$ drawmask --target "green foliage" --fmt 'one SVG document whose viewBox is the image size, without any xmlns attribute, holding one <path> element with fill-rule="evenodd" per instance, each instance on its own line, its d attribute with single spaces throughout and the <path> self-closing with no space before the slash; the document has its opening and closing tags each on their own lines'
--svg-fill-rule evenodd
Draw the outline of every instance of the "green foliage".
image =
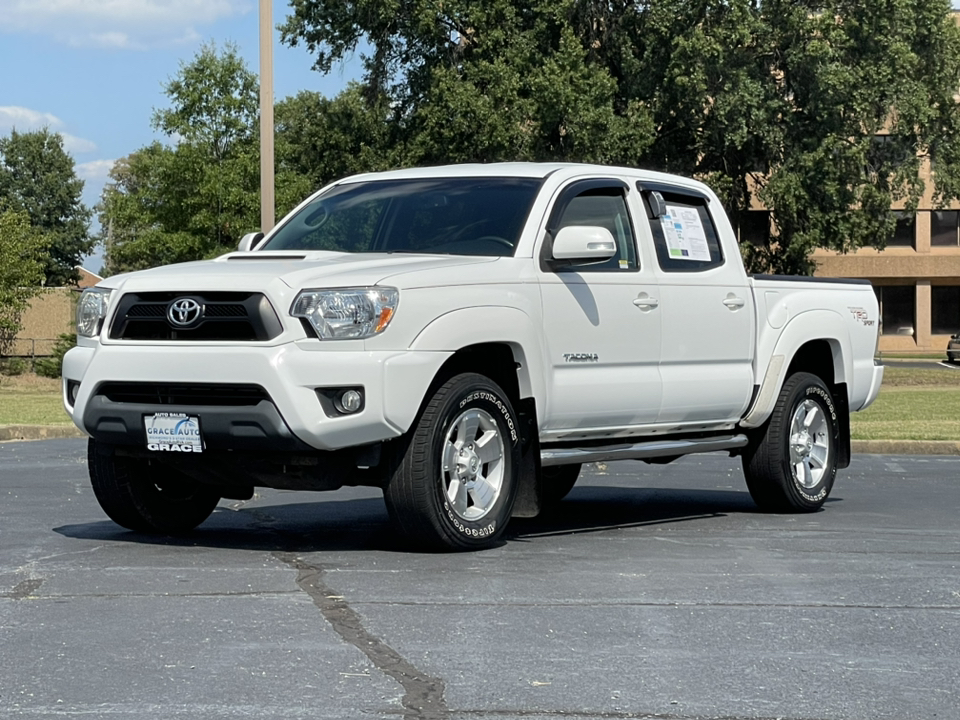
<svg viewBox="0 0 960 720">
<path fill-rule="evenodd" d="M 209 258 L 234 249 L 239 238 L 260 225 L 258 110 L 258 86 L 256 76 L 247 70 L 235 47 L 229 45 L 221 52 L 212 44 L 202 48 L 192 62 L 181 65 L 178 75 L 167 84 L 166 93 L 173 106 L 155 113 L 154 126 L 176 140 L 173 144 L 153 143 L 116 162 L 98 205 L 108 275 L 171 263 Z M 311 189 L 308 179 L 281 167 L 276 176 L 278 210 L 284 213 L 300 202 Z"/>
<path fill-rule="evenodd" d="M 64 333 L 59 335 L 58 339 L 53 348 L 51 356 L 37 360 L 34 365 L 34 370 L 37 375 L 50 378 L 59 378 L 62 374 L 62 365 L 64 355 L 71 349 L 76 346 L 76 333 Z"/>
<path fill-rule="evenodd" d="M 154 111 L 153 126 L 168 136 L 178 136 L 188 145 L 201 147 L 213 158 L 219 160 L 231 156 L 234 150 L 248 145 L 257 125 L 259 106 L 258 83 L 256 75 L 249 71 L 234 45 L 228 43 L 221 54 L 213 43 L 203 46 L 190 63 L 181 63 L 178 75 L 166 85 L 165 92 L 172 104 L 172 108 Z"/>
<path fill-rule="evenodd" d="M 25 212 L 31 224 L 42 231 L 49 237 L 49 251 L 44 260 L 44 284 L 51 287 L 67 285 L 78 279 L 76 267 L 93 248 L 95 242 L 87 235 L 91 212 L 80 202 L 84 182 L 76 177 L 73 159 L 64 151 L 62 137 L 45 128 L 37 131 L 22 133 L 13 130 L 9 137 L 0 138 L 0 210 L 7 209 Z"/>
<path fill-rule="evenodd" d="M 506 0 L 456 0 L 440 4 L 390 0 L 359 0 L 350 4 L 325 0 L 293 0 L 293 14 L 282 27 L 284 41 L 292 44 L 305 43 L 317 56 L 316 68 L 323 71 L 355 49 L 362 38 L 372 43 L 374 52 L 365 58 L 366 74 L 363 85 L 352 87 L 325 107 L 362 120 L 354 133 L 345 124 L 346 146 L 373 150 L 356 154 L 350 164 L 361 169 L 447 162 L 485 162 L 507 160 L 564 160 L 632 164 L 638 162 L 653 139 L 652 118 L 644 104 L 619 95 L 617 80 L 579 33 L 575 3 L 555 0 L 522 7 Z"/>
<path fill-rule="evenodd" d="M 20 318 L 30 299 L 37 294 L 44 276 L 44 258 L 50 245 L 50 238 L 31 225 L 26 212 L 0 211 L 0 355 L 5 354 L 20 328 Z"/>
<path fill-rule="evenodd" d="M 16 357 L 9 357 L 7 358 L 0 358 L 0 375 L 14 377 L 22 375 L 28 370 L 28 362 L 22 358 Z"/>
<path fill-rule="evenodd" d="M 882 247 L 894 231 L 893 203 L 914 209 L 925 190 L 919 170 L 935 162 L 935 198 L 941 203 L 960 196 L 960 119 L 954 97 L 960 70 L 960 32 L 950 16 L 948 0 L 891 0 L 861 4 L 846 0 L 697 0 L 660 0 L 652 4 L 623 0 L 542 0 L 521 4 L 506 0 L 447 0 L 441 4 L 413 0 L 291 0 L 292 14 L 281 28 L 284 42 L 306 45 L 322 72 L 367 43 L 364 81 L 333 100 L 309 100 L 320 115 L 311 121 L 301 112 L 297 147 L 287 160 L 301 169 L 309 163 L 323 180 L 360 169 L 456 161 L 561 160 L 642 165 L 703 178 L 717 189 L 734 221 L 758 199 L 772 211 L 777 237 L 766 246 L 743 248 L 753 270 L 811 273 L 810 252 L 818 246 L 848 252 L 866 244 Z"/>
</svg>

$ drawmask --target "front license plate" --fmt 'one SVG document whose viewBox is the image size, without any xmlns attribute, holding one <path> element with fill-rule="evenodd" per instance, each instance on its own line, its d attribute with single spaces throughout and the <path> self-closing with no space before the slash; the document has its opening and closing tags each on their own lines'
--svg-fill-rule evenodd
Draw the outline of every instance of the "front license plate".
<svg viewBox="0 0 960 720">
<path fill-rule="evenodd" d="M 148 449 L 152 451 L 201 453 L 203 449 L 203 442 L 200 426 L 200 420 L 198 416 L 193 416 L 182 413 L 170 413 L 162 412 L 144 416 L 144 423 Z"/>
</svg>

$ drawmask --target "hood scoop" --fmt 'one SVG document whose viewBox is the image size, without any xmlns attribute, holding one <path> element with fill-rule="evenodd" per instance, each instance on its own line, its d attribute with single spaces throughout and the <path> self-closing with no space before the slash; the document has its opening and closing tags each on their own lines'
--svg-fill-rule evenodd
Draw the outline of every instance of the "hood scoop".
<svg viewBox="0 0 960 720">
<path fill-rule="evenodd" d="M 307 256 L 304 254 L 274 254 L 263 252 L 250 253 L 231 255 L 226 258 L 229 261 L 241 261 L 245 260 L 252 261 L 283 260 L 305 260 Z"/>
</svg>

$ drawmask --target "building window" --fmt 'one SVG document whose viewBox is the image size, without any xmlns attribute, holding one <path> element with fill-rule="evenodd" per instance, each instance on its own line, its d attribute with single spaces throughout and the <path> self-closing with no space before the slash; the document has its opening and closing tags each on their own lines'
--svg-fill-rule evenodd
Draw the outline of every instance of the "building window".
<svg viewBox="0 0 960 720">
<path fill-rule="evenodd" d="M 914 247 L 915 243 L 916 227 L 916 218 L 915 214 L 906 213 L 902 211 L 895 211 L 894 214 L 896 218 L 896 228 L 894 236 L 887 243 L 887 247 Z"/>
<path fill-rule="evenodd" d="M 749 211 L 740 213 L 739 238 L 741 243 L 747 243 L 757 246 L 764 246 L 769 243 L 770 235 L 770 211 Z"/>
<path fill-rule="evenodd" d="M 960 331 L 960 286 L 933 286 L 931 296 L 932 309 L 931 322 L 931 328 L 932 334 L 939 335 L 953 334 Z"/>
<path fill-rule="evenodd" d="M 933 211 L 931 214 L 931 246 L 951 246 L 956 247 L 958 244 L 958 226 L 960 226 L 960 212 L 956 211 Z"/>
<path fill-rule="evenodd" d="M 900 285 L 898 286 L 873 286 L 880 305 L 881 319 L 881 335 L 898 335 L 915 336 L 916 294 L 915 285 Z"/>
</svg>

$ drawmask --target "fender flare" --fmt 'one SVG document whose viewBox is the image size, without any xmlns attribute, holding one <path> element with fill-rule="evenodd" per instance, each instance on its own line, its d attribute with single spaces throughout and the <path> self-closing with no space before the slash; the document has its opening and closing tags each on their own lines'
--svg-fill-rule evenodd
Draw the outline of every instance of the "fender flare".
<svg viewBox="0 0 960 720">
<path fill-rule="evenodd" d="M 528 314 L 516 308 L 507 306 L 481 306 L 453 310 L 436 318 L 423 328 L 410 344 L 410 350 L 454 352 L 469 346 L 488 343 L 502 343 L 510 346 L 518 363 L 517 374 L 521 398 L 533 397 L 541 401 L 537 405 L 541 408 L 546 386 L 543 371 L 544 353 L 536 325 Z"/>
<path fill-rule="evenodd" d="M 781 331 L 767 365 L 756 399 L 739 424 L 744 428 L 755 428 L 761 426 L 770 416 L 786 378 L 786 373 L 798 351 L 804 345 L 815 340 L 825 340 L 832 348 L 836 384 L 844 384 L 852 371 L 852 345 L 847 327 L 842 316 L 832 310 L 810 310 L 799 314 L 790 319 Z"/>
</svg>

